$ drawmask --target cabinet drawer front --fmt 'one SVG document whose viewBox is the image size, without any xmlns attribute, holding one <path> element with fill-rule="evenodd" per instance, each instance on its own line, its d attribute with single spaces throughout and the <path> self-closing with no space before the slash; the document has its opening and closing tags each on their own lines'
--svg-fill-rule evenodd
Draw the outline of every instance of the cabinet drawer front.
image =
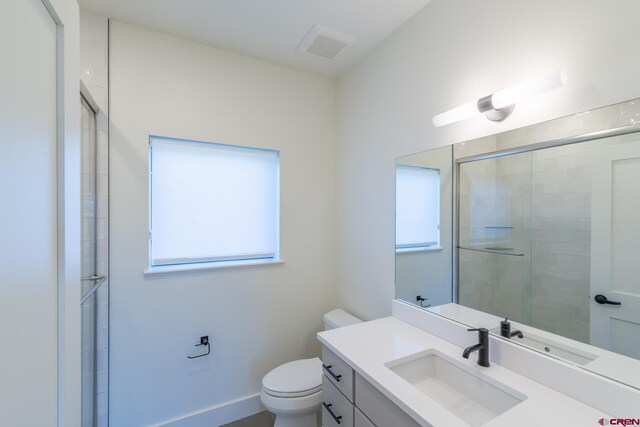
<svg viewBox="0 0 640 427">
<path fill-rule="evenodd" d="M 354 427 L 375 427 L 360 411 L 357 407 L 354 410 Z"/>
<path fill-rule="evenodd" d="M 350 402 L 354 402 L 353 387 L 354 380 L 353 371 L 351 367 L 339 357 L 326 347 L 323 347 L 322 357 L 324 374 L 347 398 Z"/>
<path fill-rule="evenodd" d="M 325 375 L 322 386 L 322 423 L 323 427 L 353 427 L 353 406 L 332 383 Z"/>
<path fill-rule="evenodd" d="M 377 426 L 385 427 L 389 426 L 398 427 L 419 427 L 419 424 L 372 385 L 358 374 L 356 374 L 355 383 L 356 406 Z"/>
</svg>

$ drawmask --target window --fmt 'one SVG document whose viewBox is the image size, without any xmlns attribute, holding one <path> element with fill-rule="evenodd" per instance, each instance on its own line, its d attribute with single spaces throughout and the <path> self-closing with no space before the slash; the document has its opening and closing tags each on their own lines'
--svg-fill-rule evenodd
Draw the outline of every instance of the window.
<svg viewBox="0 0 640 427">
<path fill-rule="evenodd" d="M 150 266 L 161 266 L 248 260 L 277 260 L 279 256 L 279 151 L 240 147 L 211 143 L 155 137 L 150 137 Z"/>
<path fill-rule="evenodd" d="M 396 165 L 396 250 L 402 250 L 421 249 L 435 246 L 439 246 L 440 188 L 439 170 L 414 166 Z"/>
</svg>

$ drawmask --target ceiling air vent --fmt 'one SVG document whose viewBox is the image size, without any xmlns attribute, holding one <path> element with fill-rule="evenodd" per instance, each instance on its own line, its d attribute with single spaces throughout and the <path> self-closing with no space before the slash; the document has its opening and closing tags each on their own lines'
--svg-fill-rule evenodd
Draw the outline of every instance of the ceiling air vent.
<svg viewBox="0 0 640 427">
<path fill-rule="evenodd" d="M 318 25 L 314 25 L 304 38 L 296 50 L 299 52 L 311 55 L 325 59 L 332 60 L 337 57 L 339 53 L 343 51 L 348 44 L 353 43 L 356 39 L 349 35 Z"/>
</svg>

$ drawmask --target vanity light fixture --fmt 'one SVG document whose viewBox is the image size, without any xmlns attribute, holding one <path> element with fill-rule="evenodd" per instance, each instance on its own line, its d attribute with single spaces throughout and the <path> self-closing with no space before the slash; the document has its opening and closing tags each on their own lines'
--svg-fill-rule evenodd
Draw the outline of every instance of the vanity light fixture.
<svg viewBox="0 0 640 427">
<path fill-rule="evenodd" d="M 560 70 L 538 78 L 529 80 L 509 88 L 498 91 L 474 101 L 469 102 L 463 105 L 437 115 L 433 117 L 433 123 L 436 128 L 469 118 L 480 114 L 484 114 L 486 118 L 492 121 L 501 121 L 507 118 L 514 110 L 516 103 L 529 97 L 564 86 L 567 78 L 565 72 Z"/>
</svg>

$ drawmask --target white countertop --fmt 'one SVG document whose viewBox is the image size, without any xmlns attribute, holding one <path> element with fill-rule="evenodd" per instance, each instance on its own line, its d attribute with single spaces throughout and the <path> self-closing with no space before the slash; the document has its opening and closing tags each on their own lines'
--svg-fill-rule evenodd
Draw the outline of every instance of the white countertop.
<svg viewBox="0 0 640 427">
<path fill-rule="evenodd" d="M 635 359 L 574 340 L 517 322 L 511 321 L 513 330 L 521 330 L 525 335 L 532 334 L 547 340 L 552 343 L 557 342 L 577 351 L 594 355 L 596 359 L 583 365 L 586 369 L 640 389 L 640 362 Z M 428 311 L 457 321 L 461 323 L 475 327 L 484 327 L 491 330 L 499 325 L 503 318 L 454 303 L 450 303 L 429 308 Z M 515 337 L 512 342 L 527 346 L 520 342 Z"/>
<path fill-rule="evenodd" d="M 359 374 L 376 387 L 387 397 L 419 423 L 426 426 L 468 427 L 467 424 L 386 367 L 385 363 L 431 349 L 435 349 L 469 367 L 478 375 L 490 378 L 527 396 L 524 401 L 487 423 L 482 427 L 531 426 L 582 426 L 597 425 L 599 418 L 611 416 L 492 362 L 490 368 L 482 368 L 476 364 L 476 352 L 467 360 L 461 357 L 463 349 L 393 317 L 380 319 L 318 333 L 318 339 L 344 360 Z"/>
</svg>

